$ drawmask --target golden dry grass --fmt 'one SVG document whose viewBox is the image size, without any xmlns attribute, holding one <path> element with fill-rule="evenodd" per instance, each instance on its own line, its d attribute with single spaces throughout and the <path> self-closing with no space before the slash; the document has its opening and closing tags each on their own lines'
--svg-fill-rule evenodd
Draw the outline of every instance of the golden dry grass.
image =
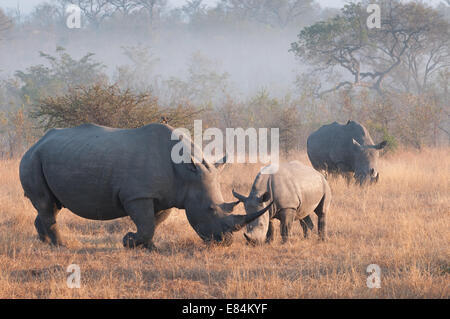
<svg viewBox="0 0 450 319">
<path fill-rule="evenodd" d="M 73 248 L 53 248 L 38 241 L 33 224 L 36 212 L 23 194 L 18 178 L 18 161 L 0 161 L 0 298 L 7 298 L 436 298 L 449 298 L 450 294 L 450 148 L 402 152 L 380 160 L 381 181 L 376 185 L 366 190 L 353 186 L 347 187 L 343 179 L 330 180 L 333 198 L 328 220 L 329 239 L 321 243 L 317 238 L 317 229 L 312 239 L 302 240 L 300 225 L 295 224 L 293 237 L 288 244 L 282 245 L 277 231 L 274 244 L 259 247 L 247 247 L 241 232 L 236 233 L 233 245 L 229 247 L 206 247 L 189 226 L 183 211 L 176 212 L 157 229 L 155 240 L 160 252 L 148 252 L 142 249 L 126 250 L 121 245 L 123 234 L 135 228 L 128 218 L 106 222 L 87 221 L 63 209 L 58 219 L 64 238 L 77 242 Z M 232 200 L 231 187 L 247 193 L 260 165 L 237 164 L 224 170 L 222 181 L 222 190 L 227 200 Z M 66 267 L 73 262 L 81 267 L 81 289 L 68 289 L 66 283 Z M 382 269 L 380 289 L 369 289 L 366 285 L 368 264 L 378 264 Z M 290 157 L 309 163 L 305 154 L 301 153 Z M 238 211 L 243 212 L 243 207 L 239 204 Z"/>
</svg>

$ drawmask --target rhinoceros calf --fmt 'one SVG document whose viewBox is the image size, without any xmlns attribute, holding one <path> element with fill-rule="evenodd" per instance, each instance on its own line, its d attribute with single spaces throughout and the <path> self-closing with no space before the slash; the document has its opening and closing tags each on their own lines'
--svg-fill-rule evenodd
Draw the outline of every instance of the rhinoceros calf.
<svg viewBox="0 0 450 319">
<path fill-rule="evenodd" d="M 265 239 L 267 243 L 273 240 L 273 227 L 272 220 L 275 218 L 280 220 L 281 234 L 283 243 L 287 241 L 294 220 L 300 220 L 304 233 L 307 238 L 309 229 L 312 229 L 313 225 L 309 215 L 314 211 L 318 217 L 318 228 L 319 236 L 323 241 L 326 237 L 326 217 L 329 207 L 331 199 L 331 192 L 328 184 L 323 175 L 312 168 L 296 161 L 285 164 L 280 164 L 278 171 L 272 174 L 263 174 L 260 172 L 256 177 L 248 197 L 237 193 L 233 189 L 233 195 L 240 201 L 244 203 L 245 209 L 247 214 L 251 215 L 264 208 L 264 205 L 271 199 L 273 202 L 272 206 L 267 213 L 262 215 L 247 225 L 246 233 L 244 233 L 246 240 L 253 244 L 262 243 Z"/>
<path fill-rule="evenodd" d="M 336 122 L 321 127 L 310 135 L 307 140 L 307 153 L 313 167 L 317 170 L 321 171 L 325 174 L 331 173 L 344 175 L 349 183 L 353 174 L 355 178 L 361 185 L 370 179 L 371 182 L 377 182 L 379 178 L 379 173 L 377 169 L 377 160 L 379 155 L 379 151 L 386 146 L 386 141 L 374 145 L 369 133 L 363 125 L 353 121 L 348 121 L 346 125 L 342 125 Z"/>
<path fill-rule="evenodd" d="M 172 147 L 181 140 L 172 139 L 173 129 L 167 125 L 157 124 L 150 124 L 137 129 L 116 129 L 88 124 L 65 129 L 52 129 L 27 151 L 20 162 L 20 178 L 25 194 L 31 201 L 38 213 L 34 223 L 40 239 L 56 245 L 64 245 L 56 224 L 57 213 L 63 207 L 84 218 L 96 220 L 107 220 L 130 216 L 137 228 L 137 233 L 127 233 L 122 241 L 125 247 L 133 247 L 141 245 L 150 249 L 154 248 L 152 240 L 156 226 L 164 220 L 172 207 L 185 209 L 189 223 L 204 241 L 213 241 L 231 244 L 231 233 L 241 228 L 264 212 L 265 210 L 249 215 L 235 215 L 229 214 L 238 202 L 224 203 L 218 180 L 222 163 L 211 164 L 205 161 L 175 164 L 171 156 Z M 187 137 L 182 142 L 191 143 L 191 148 L 195 147 Z"/>
</svg>

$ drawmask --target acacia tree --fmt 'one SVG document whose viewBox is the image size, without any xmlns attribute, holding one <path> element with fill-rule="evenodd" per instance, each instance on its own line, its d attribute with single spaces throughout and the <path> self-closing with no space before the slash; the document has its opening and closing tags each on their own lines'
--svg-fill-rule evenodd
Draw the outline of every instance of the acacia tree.
<svg viewBox="0 0 450 319">
<path fill-rule="evenodd" d="M 365 3 L 350 3 L 341 10 L 341 14 L 327 20 L 321 21 L 303 29 L 298 35 L 298 41 L 291 44 L 291 51 L 300 59 L 314 66 L 313 74 L 339 75 L 338 83 L 329 88 L 323 89 L 319 86 L 316 92 L 318 96 L 343 88 L 366 87 L 382 93 L 383 87 L 387 79 L 392 79 L 396 68 L 403 63 L 408 66 L 408 73 L 424 86 L 431 75 L 438 70 L 448 66 L 450 50 L 448 36 L 441 38 L 437 35 L 443 32 L 448 35 L 449 24 L 436 10 L 419 3 L 403 3 L 398 0 L 381 0 L 376 2 L 381 6 L 381 28 L 368 29 L 366 22 L 368 16 Z"/>
</svg>

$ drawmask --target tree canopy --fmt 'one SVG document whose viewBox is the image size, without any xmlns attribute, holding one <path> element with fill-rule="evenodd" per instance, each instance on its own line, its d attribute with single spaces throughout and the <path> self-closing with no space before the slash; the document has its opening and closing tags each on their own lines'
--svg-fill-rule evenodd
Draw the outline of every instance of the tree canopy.
<svg viewBox="0 0 450 319">
<path fill-rule="evenodd" d="M 366 87 L 381 93 L 388 86 L 399 86 L 394 70 L 403 67 L 407 74 L 407 81 L 414 82 L 416 91 L 420 91 L 426 88 L 429 78 L 437 73 L 441 69 L 449 67 L 450 59 L 450 27 L 448 21 L 436 10 L 423 4 L 414 2 L 404 3 L 398 0 L 380 0 L 375 2 L 381 9 L 381 28 L 368 28 L 366 22 L 368 15 L 366 8 L 367 3 L 351 3 L 344 6 L 339 15 L 303 28 L 298 35 L 298 41 L 291 44 L 291 50 L 297 57 L 311 65 L 315 74 L 330 75 L 338 78 L 332 86 L 325 89 L 317 87 L 317 94 L 322 95 L 343 88 Z M 403 80 L 399 82 L 412 91 L 413 86 Z"/>
</svg>

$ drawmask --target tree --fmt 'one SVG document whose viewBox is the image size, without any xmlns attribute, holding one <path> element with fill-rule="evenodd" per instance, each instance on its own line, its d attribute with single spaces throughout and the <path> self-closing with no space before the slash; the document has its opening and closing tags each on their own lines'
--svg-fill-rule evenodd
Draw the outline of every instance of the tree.
<svg viewBox="0 0 450 319">
<path fill-rule="evenodd" d="M 32 142 L 34 138 L 33 133 L 33 126 L 30 120 L 27 116 L 23 106 L 15 110 L 13 110 L 0 112 L 0 134 L 6 137 L 5 138 L 2 144 L 7 144 L 2 147 L 3 150 L 0 153 L 2 158 L 6 155 L 10 158 L 15 158 L 21 155 Z M 7 151 L 3 151 L 5 148 Z"/>
<path fill-rule="evenodd" d="M 450 23 L 441 19 L 437 19 L 426 35 L 418 35 L 405 52 L 405 57 L 402 61 L 402 67 L 406 69 L 407 91 L 411 91 L 421 93 L 427 90 L 431 78 L 438 74 L 441 70 L 450 68 Z M 411 80 L 414 85 L 414 89 L 410 87 Z M 397 76 L 396 79 L 400 80 Z"/>
<path fill-rule="evenodd" d="M 84 85 L 89 85 L 98 82 L 106 81 L 106 75 L 103 73 L 104 65 L 92 60 L 94 53 L 89 53 L 85 55 L 78 60 L 75 59 L 66 52 L 64 48 L 58 47 L 56 50 L 57 56 L 53 56 L 40 51 L 40 56 L 44 58 L 51 66 L 38 65 L 32 66 L 23 71 L 16 71 L 15 75 L 23 84 L 20 89 L 20 94 L 25 102 L 28 100 L 32 103 L 46 96 L 62 94 L 66 92 L 69 88 Z"/>
<path fill-rule="evenodd" d="M 393 76 L 394 70 L 404 62 L 411 67 L 420 62 L 425 61 L 425 79 L 441 68 L 447 66 L 449 50 L 448 36 L 443 40 L 436 35 L 444 30 L 447 35 L 449 23 L 443 19 L 437 11 L 420 3 L 403 3 L 398 0 L 381 0 L 376 2 L 380 5 L 382 15 L 381 28 L 368 29 L 366 25 L 367 14 L 362 3 L 345 5 L 340 15 L 304 28 L 298 35 L 298 41 L 291 44 L 291 51 L 300 59 L 315 66 L 314 72 L 318 73 L 335 75 L 341 72 L 339 82 L 330 88 L 323 90 L 319 87 L 317 91 L 319 96 L 342 88 L 366 87 L 382 93 L 384 82 Z M 417 69 L 408 70 L 410 74 L 418 76 L 421 72 Z M 424 47 L 432 44 L 432 48 Z M 427 53 L 432 56 L 426 57 Z"/>
<path fill-rule="evenodd" d="M 228 12 L 232 15 L 236 15 L 242 19 L 247 19 L 257 21 L 257 22 L 275 27 L 285 28 L 299 21 L 299 17 L 302 16 L 303 18 L 307 17 L 306 13 L 313 10 L 313 0 L 222 0 L 220 6 L 224 11 Z"/>
<path fill-rule="evenodd" d="M 225 72 L 223 73 L 217 71 L 215 62 L 209 59 L 199 52 L 195 52 L 190 59 L 188 69 L 188 76 L 186 81 L 176 77 L 172 77 L 166 82 L 167 86 L 167 91 L 169 95 L 167 99 L 171 105 L 177 102 L 177 101 L 193 103 L 194 105 L 205 106 L 216 104 L 226 99 L 227 93 L 230 89 L 229 74 Z"/>
<path fill-rule="evenodd" d="M 0 40 L 2 39 L 7 30 L 9 30 L 12 26 L 12 22 L 4 13 L 0 7 Z"/>
<path fill-rule="evenodd" d="M 119 11 L 121 14 L 126 15 L 130 14 L 135 8 L 136 10 L 136 3 L 131 0 L 110 0 L 111 5 L 115 8 L 115 11 Z"/>
<path fill-rule="evenodd" d="M 140 92 L 153 92 L 159 90 L 159 84 L 158 80 L 160 76 L 155 73 L 155 68 L 159 61 L 159 58 L 155 57 L 149 47 L 139 46 L 123 47 L 124 53 L 131 61 L 132 65 L 123 65 L 116 68 L 115 81 L 121 88 L 128 88 Z"/>
<path fill-rule="evenodd" d="M 36 5 L 30 15 L 32 19 L 31 22 L 35 25 L 39 26 L 41 28 L 55 27 L 58 24 L 64 22 L 65 18 L 64 6 L 60 3 L 60 5 L 48 3 L 47 2 Z"/>
<path fill-rule="evenodd" d="M 98 28 L 104 20 L 112 15 L 114 11 L 114 7 L 112 5 L 111 0 L 61 0 L 78 6 L 82 12 L 89 22 L 94 28 Z"/>
<path fill-rule="evenodd" d="M 150 29 L 152 30 L 154 25 L 155 19 L 155 18 L 159 17 L 159 13 L 165 8 L 167 4 L 167 0 L 131 0 L 129 1 L 133 2 L 136 7 L 141 8 L 142 8 L 147 11 L 148 14 L 150 19 Z"/>
</svg>

